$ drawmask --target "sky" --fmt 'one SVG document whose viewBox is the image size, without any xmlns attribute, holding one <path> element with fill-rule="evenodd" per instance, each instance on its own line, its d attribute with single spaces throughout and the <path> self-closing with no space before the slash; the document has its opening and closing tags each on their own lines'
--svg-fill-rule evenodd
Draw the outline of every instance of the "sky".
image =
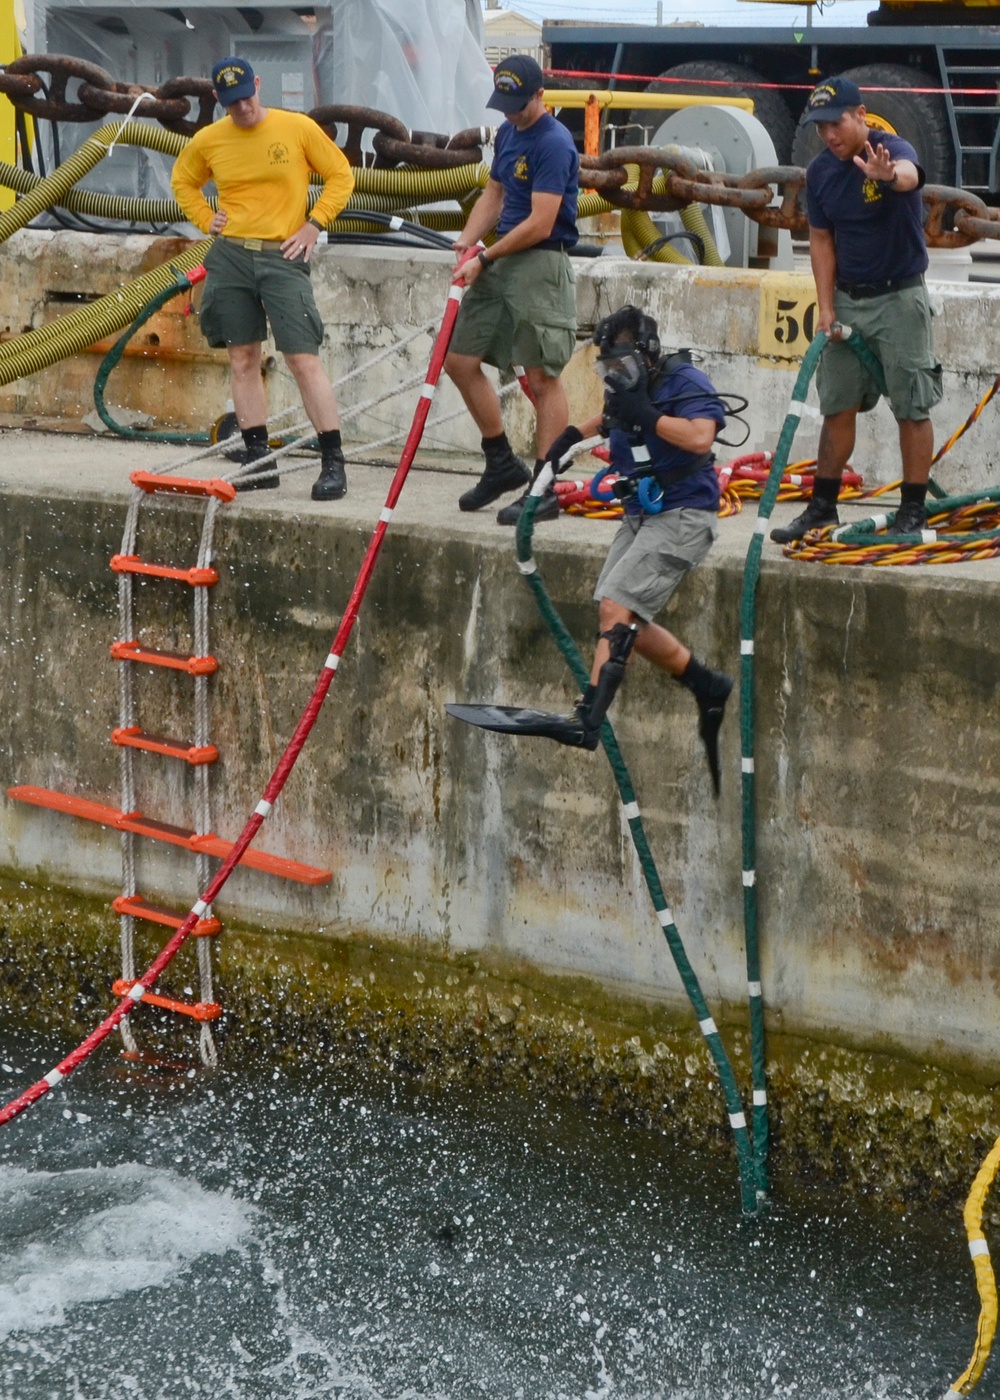
<svg viewBox="0 0 1000 1400">
<path fill-rule="evenodd" d="M 806 26 L 808 9 L 812 9 L 812 25 L 817 28 L 864 26 L 868 12 L 877 6 L 877 0 L 832 0 L 821 7 L 783 3 L 765 4 L 749 3 L 745 0 L 663 0 L 663 22 L 668 24 L 675 20 L 698 20 L 707 25 L 730 25 L 736 27 L 766 25 L 802 29 Z M 657 0 L 500 0 L 500 9 L 514 9 L 538 21 L 549 19 L 579 19 L 582 23 L 599 22 L 655 24 L 657 19 Z"/>
</svg>

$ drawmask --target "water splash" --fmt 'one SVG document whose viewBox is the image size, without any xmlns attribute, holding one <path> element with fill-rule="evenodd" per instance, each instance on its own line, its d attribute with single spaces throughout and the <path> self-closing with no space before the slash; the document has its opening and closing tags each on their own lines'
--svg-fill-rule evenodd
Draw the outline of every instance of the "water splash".
<svg viewBox="0 0 1000 1400">
<path fill-rule="evenodd" d="M 0 1215 L 3 1219 L 4 1254 L 0 1259 L 0 1341 L 17 1332 L 35 1332 L 65 1325 L 69 1313 L 81 1304 L 104 1303 L 141 1290 L 170 1286 L 197 1257 L 240 1251 L 251 1236 L 254 1211 L 227 1194 L 206 1191 L 193 1181 L 133 1163 L 60 1172 L 32 1171 L 9 1167 L 0 1169 Z"/>
</svg>

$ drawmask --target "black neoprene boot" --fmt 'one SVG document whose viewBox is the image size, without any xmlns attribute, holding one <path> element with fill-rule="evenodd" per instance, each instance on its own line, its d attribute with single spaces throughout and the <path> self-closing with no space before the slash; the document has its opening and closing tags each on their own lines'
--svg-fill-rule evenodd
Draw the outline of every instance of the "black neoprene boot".
<svg viewBox="0 0 1000 1400">
<path fill-rule="evenodd" d="M 733 688 L 733 679 L 724 673 L 711 670 L 703 665 L 692 655 L 684 672 L 675 679 L 692 692 L 697 704 L 699 713 L 699 735 L 703 743 L 716 797 L 720 794 L 720 770 L 718 740 L 726 705 Z"/>
<path fill-rule="evenodd" d="M 503 495 L 523 487 L 530 483 L 530 473 L 524 462 L 513 452 L 504 432 L 497 437 L 481 440 L 486 463 L 485 470 L 477 483 L 460 497 L 458 503 L 460 510 L 467 512 L 481 509 L 491 504 Z"/>
<path fill-rule="evenodd" d="M 545 736 L 567 745 L 581 747 L 591 751 L 596 749 L 600 740 L 600 732 L 607 712 L 624 678 L 627 663 L 638 632 L 638 626 L 619 623 L 600 635 L 609 641 L 610 655 L 601 667 L 596 684 L 589 682 L 572 716 L 552 718 L 562 720 L 562 726 L 555 728 Z"/>
</svg>

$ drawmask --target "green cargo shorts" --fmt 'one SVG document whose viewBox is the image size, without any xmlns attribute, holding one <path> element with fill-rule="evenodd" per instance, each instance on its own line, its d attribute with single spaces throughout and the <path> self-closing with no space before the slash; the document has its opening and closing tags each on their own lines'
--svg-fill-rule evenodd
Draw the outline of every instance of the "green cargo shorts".
<svg viewBox="0 0 1000 1400">
<path fill-rule="evenodd" d="M 199 314 L 201 329 L 210 346 L 217 348 L 261 342 L 267 338 L 268 322 L 278 350 L 285 354 L 316 354 L 323 340 L 323 325 L 314 299 L 308 263 L 286 261 L 279 250 L 253 251 L 233 241 L 218 236 L 204 259 L 207 276 Z"/>
<path fill-rule="evenodd" d="M 718 533 L 716 513 L 703 509 L 681 508 L 654 515 L 626 515 L 612 542 L 593 595 L 596 602 L 607 597 L 648 623 L 663 608 L 687 573 L 703 561 Z"/>
<path fill-rule="evenodd" d="M 882 364 L 885 373 L 887 397 L 896 420 L 925 420 L 942 396 L 942 371 L 934 353 L 932 339 L 932 312 L 925 286 L 921 285 L 870 298 L 855 298 L 836 290 L 833 304 L 838 319 L 859 333 Z M 842 342 L 831 342 L 822 354 L 816 378 L 821 410 L 826 417 L 855 407 L 864 413 L 874 408 L 880 397 L 879 390 L 850 347 Z"/>
<path fill-rule="evenodd" d="M 552 378 L 558 377 L 574 352 L 576 337 L 575 280 L 568 255 L 561 250 L 533 248 L 504 257 L 486 267 L 463 299 L 450 347 L 455 353 L 476 357 L 502 370 L 514 363 L 527 369 L 540 368 Z"/>
</svg>

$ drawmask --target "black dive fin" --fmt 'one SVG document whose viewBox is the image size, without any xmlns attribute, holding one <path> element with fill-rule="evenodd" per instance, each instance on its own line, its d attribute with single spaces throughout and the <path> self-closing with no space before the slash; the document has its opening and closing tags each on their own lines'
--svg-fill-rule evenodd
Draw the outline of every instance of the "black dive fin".
<svg viewBox="0 0 1000 1400">
<path fill-rule="evenodd" d="M 720 768 L 718 736 L 724 717 L 726 704 L 732 689 L 732 682 L 730 681 L 724 694 L 719 694 L 698 702 L 699 716 L 699 734 L 703 742 L 716 798 L 720 795 Z"/>
<path fill-rule="evenodd" d="M 559 715 L 527 708 L 490 705 L 469 705 L 447 704 L 445 708 L 448 714 L 465 722 L 484 729 L 521 736 L 545 737 L 569 746 L 596 749 L 599 737 L 598 732 L 589 733 L 576 715 Z"/>
</svg>

